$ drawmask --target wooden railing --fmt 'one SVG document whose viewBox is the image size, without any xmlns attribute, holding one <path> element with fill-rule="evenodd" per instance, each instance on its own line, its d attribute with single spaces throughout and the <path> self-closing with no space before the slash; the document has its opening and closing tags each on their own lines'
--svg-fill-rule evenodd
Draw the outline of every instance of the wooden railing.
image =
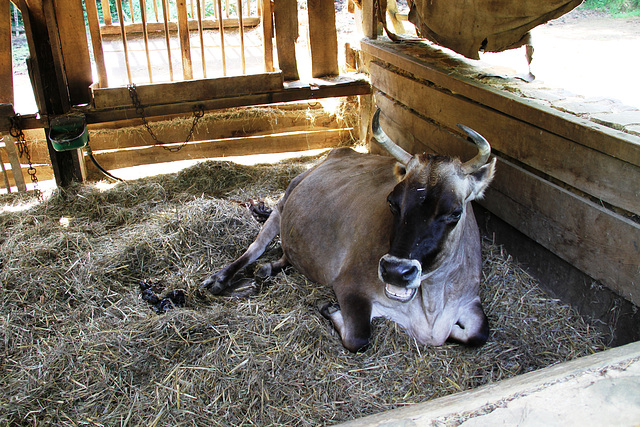
<svg viewBox="0 0 640 427">
<path fill-rule="evenodd" d="M 117 38 L 121 43 L 124 66 L 128 83 L 190 80 L 194 78 L 194 61 L 191 44 L 193 31 L 198 33 L 196 44 L 199 44 L 198 75 L 204 78 L 210 77 L 247 74 L 247 50 L 245 44 L 245 32 L 247 28 L 255 27 L 260 23 L 263 13 L 263 0 L 132 0 L 125 2 L 121 0 L 100 0 L 100 9 L 96 0 L 87 0 L 86 5 L 93 50 L 98 76 L 98 87 L 109 87 L 109 80 L 105 48 L 108 39 L 112 45 Z M 264 54 L 264 71 L 273 71 L 273 57 L 271 26 L 266 24 L 260 41 Z M 229 74 L 228 59 L 230 55 L 225 36 L 232 28 L 233 38 L 239 40 L 239 53 L 232 60 L 239 60 L 239 64 L 233 66 L 234 71 Z M 140 53 L 134 59 L 131 54 L 143 42 L 144 47 L 147 75 L 142 82 L 142 76 L 132 74 L 132 62 L 141 63 Z M 205 46 L 205 30 L 218 30 L 219 43 L 215 52 Z M 207 67 L 214 60 L 220 64 L 213 73 Z M 176 71 L 174 61 L 179 56 L 182 72 Z M 268 10 L 264 14 L 270 18 L 271 2 L 266 0 Z M 111 9 L 114 5 L 117 12 L 113 17 Z M 171 38 L 176 30 L 179 39 Z M 132 34 L 136 35 L 136 40 L 132 42 Z"/>
</svg>

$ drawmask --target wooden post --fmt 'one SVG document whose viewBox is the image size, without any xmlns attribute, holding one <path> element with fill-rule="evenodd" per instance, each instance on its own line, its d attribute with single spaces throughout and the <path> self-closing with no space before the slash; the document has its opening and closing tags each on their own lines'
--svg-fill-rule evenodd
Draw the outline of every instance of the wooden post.
<svg viewBox="0 0 640 427">
<path fill-rule="evenodd" d="M 174 80 L 172 60 L 171 54 L 170 41 L 170 36 L 168 26 L 169 17 L 168 16 L 168 7 L 167 0 L 160 0 L 162 7 L 164 28 L 166 45 L 168 58 L 168 62 L 170 77 L 171 82 Z"/>
<path fill-rule="evenodd" d="M 9 0 L 0 0 L 0 103 L 8 103 L 13 104 L 13 80 L 12 57 L 11 24 L 11 9 Z"/>
<path fill-rule="evenodd" d="M 241 58 L 242 74 L 246 74 L 246 66 L 245 51 L 244 36 L 243 13 L 242 0 L 238 0 L 238 9 L 237 9 L 239 24 L 240 39 L 241 51 Z"/>
<path fill-rule="evenodd" d="M 148 67 L 148 71 L 149 79 L 150 83 L 153 83 L 152 70 L 149 47 L 147 24 L 146 4 L 145 0 L 140 0 L 140 7 L 142 26 L 145 49 Z"/>
<path fill-rule="evenodd" d="M 205 51 L 203 32 L 202 18 L 203 12 L 201 7 L 200 0 L 196 0 L 196 1 L 198 28 L 199 37 L 201 50 L 201 55 L 203 74 L 203 78 L 207 78 Z"/>
<path fill-rule="evenodd" d="M 121 35 L 123 44 L 123 49 L 125 58 L 125 62 L 129 84 L 132 84 L 132 78 L 131 73 L 128 53 L 128 49 L 125 25 L 124 20 L 124 15 L 121 0 L 116 0 L 116 5 Z"/>
<path fill-rule="evenodd" d="M 104 21 L 105 25 L 112 25 L 112 18 L 110 9 L 109 0 L 100 0 L 102 5 L 102 9 Z"/>
<path fill-rule="evenodd" d="M 69 111 L 69 100 L 64 83 L 64 74 L 59 65 L 63 61 L 59 43 L 51 38 L 57 38 L 58 31 L 54 8 L 51 0 L 36 0 L 30 1 L 29 5 L 23 0 L 20 3 L 32 60 L 28 61 L 32 83 L 40 113 L 51 116 L 63 114 Z M 84 177 L 83 173 L 84 167 L 83 158 L 79 150 L 60 152 L 55 151 L 48 137 L 48 129 L 45 128 L 48 148 L 57 185 L 65 187 L 74 182 L 81 182 Z"/>
<path fill-rule="evenodd" d="M 188 25 L 188 20 L 186 0 L 177 0 L 178 24 L 178 28 L 183 68 L 183 75 L 185 80 L 193 79 L 193 75 L 192 62 L 190 50 L 190 43 Z"/>
<path fill-rule="evenodd" d="M 309 39 L 312 63 L 312 77 L 334 76 L 339 74 L 338 61 L 337 38 L 334 3 L 333 0 L 315 0 L 308 2 L 309 28 Z"/>
<path fill-rule="evenodd" d="M 295 46 L 298 35 L 297 0 L 274 0 L 274 9 L 276 46 L 278 54 L 278 59 L 279 67 L 282 71 L 285 80 L 298 80 L 299 76 L 296 57 Z"/>
<path fill-rule="evenodd" d="M 225 53 L 224 34 L 224 30 L 222 12 L 222 0 L 214 0 L 217 1 L 218 11 L 218 15 L 219 29 L 220 37 L 221 53 L 223 70 L 223 74 L 225 77 L 227 73 L 226 70 L 226 58 Z M 228 13 L 228 6 L 227 8 L 227 15 Z"/>
<path fill-rule="evenodd" d="M 264 52 L 265 72 L 274 72 L 273 59 L 273 17 L 271 0 L 262 0 L 258 0 L 258 4 L 262 1 L 263 5 L 261 9 L 262 15 L 261 14 L 262 19 L 263 39 Z"/>
<path fill-rule="evenodd" d="M 378 21 L 375 6 L 378 0 L 362 0 L 362 26 L 363 32 L 365 37 L 372 39 L 377 39 L 377 25 Z"/>
<path fill-rule="evenodd" d="M 108 82 L 103 50 L 102 45 L 102 36 L 100 30 L 99 17 L 97 7 L 96 0 L 85 0 L 85 2 L 92 43 L 92 47 L 98 75 L 98 86 L 102 88 L 108 87 Z"/>
</svg>

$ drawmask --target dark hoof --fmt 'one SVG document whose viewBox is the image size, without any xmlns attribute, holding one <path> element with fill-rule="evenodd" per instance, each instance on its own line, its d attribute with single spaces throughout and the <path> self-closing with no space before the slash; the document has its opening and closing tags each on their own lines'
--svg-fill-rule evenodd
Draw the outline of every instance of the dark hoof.
<svg viewBox="0 0 640 427">
<path fill-rule="evenodd" d="M 215 295 L 219 294 L 228 288 L 228 281 L 225 274 L 224 270 L 222 270 L 212 275 L 202 283 L 201 287 L 206 289 L 210 292 Z"/>
</svg>

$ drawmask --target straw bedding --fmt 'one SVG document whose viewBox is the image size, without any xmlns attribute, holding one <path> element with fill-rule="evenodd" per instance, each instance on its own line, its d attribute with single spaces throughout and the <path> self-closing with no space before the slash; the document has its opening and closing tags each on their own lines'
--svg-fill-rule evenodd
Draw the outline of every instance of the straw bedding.
<svg viewBox="0 0 640 427">
<path fill-rule="evenodd" d="M 468 349 L 452 344 L 437 348 L 418 346 L 392 322 L 375 320 L 373 344 L 365 353 L 353 355 L 344 349 L 328 321 L 318 313 L 318 306 L 333 298 L 331 290 L 315 285 L 292 269 L 256 285 L 258 294 L 249 298 L 214 297 L 198 287 L 205 277 L 240 255 L 257 234 L 260 226 L 240 202 L 260 198 L 273 207 L 289 181 L 316 159 L 250 167 L 221 162 L 204 162 L 177 174 L 122 183 L 103 191 L 92 185 L 79 185 L 57 193 L 25 211 L 4 210 L 0 215 L 0 360 L 0 422 L 4 425 L 31 424 L 78 425 L 327 425 L 468 389 L 601 350 L 604 340 L 569 307 L 545 296 L 533 280 L 499 247 L 484 241 L 484 280 L 481 293 L 492 328 L 488 344 L 478 349 Z M 146 286 L 160 298 L 171 291 L 183 291 L 187 302 L 158 315 L 140 292 Z M 263 258 L 274 260 L 280 256 L 278 243 L 274 241 Z M 3 204 L 14 205 L 20 201 L 6 197 Z"/>
</svg>

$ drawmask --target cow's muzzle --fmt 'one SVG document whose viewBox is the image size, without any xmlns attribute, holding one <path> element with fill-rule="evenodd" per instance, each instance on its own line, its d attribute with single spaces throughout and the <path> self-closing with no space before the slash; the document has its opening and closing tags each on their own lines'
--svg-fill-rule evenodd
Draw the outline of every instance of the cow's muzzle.
<svg viewBox="0 0 640 427">
<path fill-rule="evenodd" d="M 385 283 L 385 293 L 388 298 L 404 302 L 409 302 L 414 298 L 420 285 L 421 271 L 421 264 L 416 260 L 400 258 L 387 254 L 379 260 L 379 266 L 378 275 L 381 281 Z"/>
</svg>

